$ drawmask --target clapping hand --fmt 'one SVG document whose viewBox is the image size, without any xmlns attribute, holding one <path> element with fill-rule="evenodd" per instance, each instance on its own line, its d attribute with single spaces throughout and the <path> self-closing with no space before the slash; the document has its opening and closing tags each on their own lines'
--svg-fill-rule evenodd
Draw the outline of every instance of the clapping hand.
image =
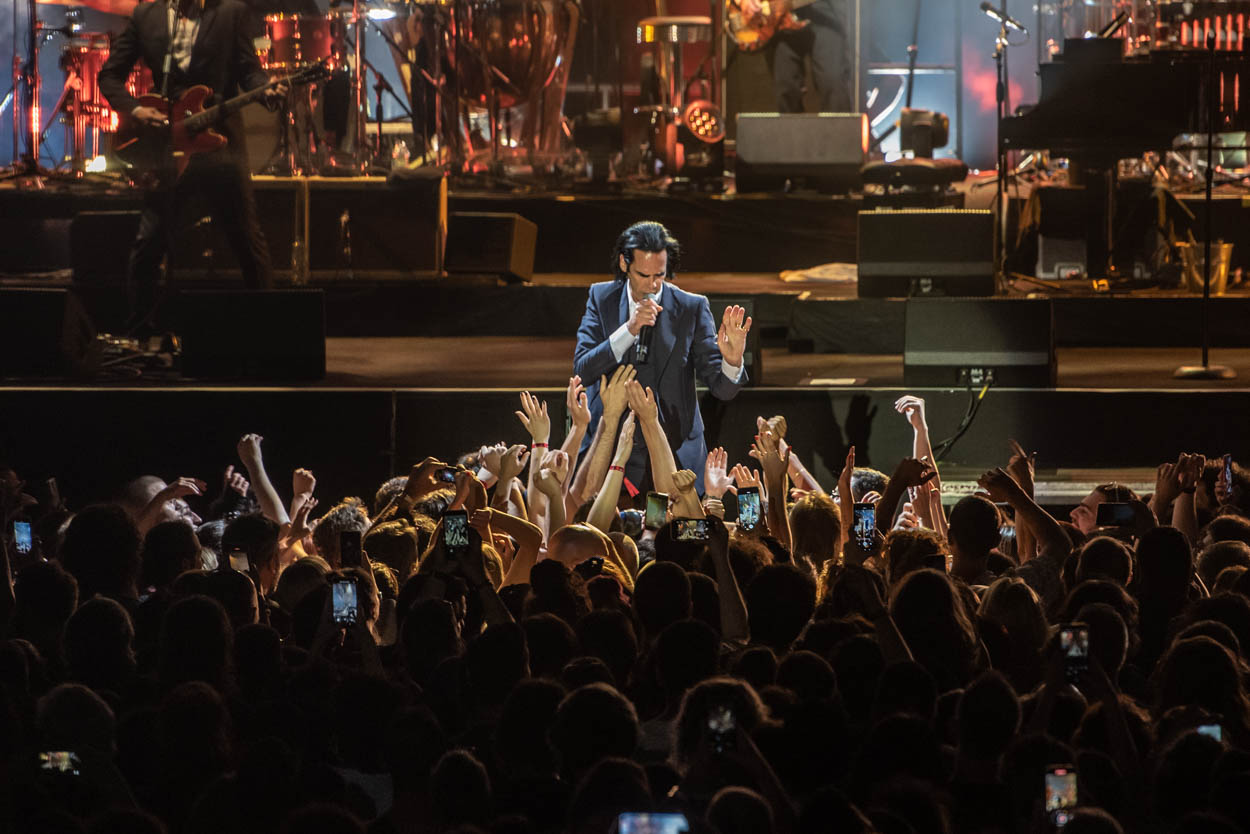
<svg viewBox="0 0 1250 834">
<path fill-rule="evenodd" d="M 717 341 L 722 357 L 730 366 L 738 367 L 742 365 L 745 350 L 747 335 L 751 327 L 752 319 L 746 315 L 744 308 L 736 305 L 727 306 L 723 315 Z"/>
</svg>

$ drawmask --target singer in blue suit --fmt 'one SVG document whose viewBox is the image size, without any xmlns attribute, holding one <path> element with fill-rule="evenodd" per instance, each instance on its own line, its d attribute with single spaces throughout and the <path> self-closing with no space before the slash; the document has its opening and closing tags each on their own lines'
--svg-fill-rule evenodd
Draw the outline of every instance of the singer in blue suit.
<svg viewBox="0 0 1250 834">
<path fill-rule="evenodd" d="M 727 307 L 718 331 L 706 296 L 685 292 L 672 283 L 681 249 L 678 242 L 661 223 L 642 221 L 629 227 L 618 238 L 613 256 L 614 280 L 592 285 L 578 334 L 573 371 L 585 381 L 593 420 L 586 445 L 603 412 L 599 396 L 600 377 L 627 363 L 636 367 L 638 383 L 652 391 L 658 404 L 659 420 L 679 468 L 696 472 L 700 495 L 707 448 L 704 439 L 704 426 L 696 395 L 696 379 L 723 401 L 734 397 L 747 379 L 742 359 L 751 322 L 741 307 Z M 638 434 L 625 475 L 638 489 L 647 489 L 655 480 L 648 476 L 646 445 Z"/>
</svg>

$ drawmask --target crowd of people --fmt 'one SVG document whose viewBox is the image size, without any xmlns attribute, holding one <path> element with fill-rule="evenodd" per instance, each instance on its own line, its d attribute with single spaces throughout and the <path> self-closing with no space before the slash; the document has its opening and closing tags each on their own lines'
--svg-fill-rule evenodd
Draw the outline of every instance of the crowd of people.
<svg viewBox="0 0 1250 834">
<path fill-rule="evenodd" d="M 1003 832 L 1250 832 L 1250 694 L 1250 477 L 1230 460 L 1186 453 L 1160 466 L 1151 496 L 1107 483 L 1060 520 L 1034 501 L 1034 456 L 1004 442 L 1004 466 L 983 474 L 978 494 L 945 502 L 921 398 L 902 397 L 895 409 L 914 429 L 915 449 L 888 474 L 856 465 L 852 447 L 836 484 L 819 484 L 787 442 L 784 416 L 762 417 L 751 449 L 709 451 L 702 473 L 678 469 L 662 431 L 655 395 L 625 369 L 599 382 L 602 417 L 594 428 L 580 378 L 566 392 L 573 429 L 558 442 L 542 400 L 522 392 L 517 422 L 501 414 L 499 434 L 528 437 L 522 445 L 486 444 L 452 462 L 427 458 L 365 497 L 319 496 L 309 468 L 271 481 L 258 435 L 243 436 L 216 497 L 203 479 L 146 477 L 118 487 L 116 502 L 68 509 L 55 493 L 36 501 L 13 469 L 0 464 L 4 541 L 0 609 L 8 633 L 0 644 L 0 825 L 13 832 L 333 834 L 407 832 L 776 834 Z M 643 483 L 625 477 L 637 432 L 649 439 Z"/>
</svg>

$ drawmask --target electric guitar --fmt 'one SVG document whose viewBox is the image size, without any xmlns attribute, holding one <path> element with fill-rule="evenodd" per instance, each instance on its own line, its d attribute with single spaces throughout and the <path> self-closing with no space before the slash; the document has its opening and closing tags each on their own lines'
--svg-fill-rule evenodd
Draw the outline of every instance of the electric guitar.
<svg viewBox="0 0 1250 834">
<path fill-rule="evenodd" d="M 748 53 L 763 49 L 778 31 L 803 29 L 809 24 L 795 16 L 794 10 L 810 4 L 817 0 L 760 0 L 760 11 L 751 17 L 743 12 L 739 0 L 726 0 L 727 32 L 737 48 Z"/>
<path fill-rule="evenodd" d="M 125 120 L 118 132 L 113 154 L 146 184 L 156 184 L 170 177 L 175 180 L 182 175 L 194 155 L 219 150 L 227 144 L 227 138 L 214 128 L 229 115 L 263 98 L 270 89 L 284 83 L 292 87 L 329 78 L 329 70 L 321 62 L 285 77 L 274 79 L 254 89 L 212 106 L 203 106 L 214 92 L 203 84 L 191 87 L 172 103 L 158 95 L 146 94 L 138 98 L 138 106 L 154 108 L 165 114 L 171 124 L 164 126 L 146 125 L 129 118 Z"/>
</svg>

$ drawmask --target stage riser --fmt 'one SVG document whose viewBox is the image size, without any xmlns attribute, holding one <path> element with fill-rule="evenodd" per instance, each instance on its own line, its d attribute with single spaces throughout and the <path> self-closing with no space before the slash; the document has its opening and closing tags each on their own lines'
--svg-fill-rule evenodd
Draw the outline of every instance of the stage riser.
<svg viewBox="0 0 1250 834">
<path fill-rule="evenodd" d="M 115 390 L 8 389 L 0 389 L 0 460 L 9 460 L 30 483 L 54 473 L 72 505 L 107 498 L 117 485 L 140 474 L 155 473 L 167 478 L 189 475 L 206 479 L 214 492 L 242 434 L 255 431 L 265 437 L 266 464 L 279 486 L 295 467 L 309 467 L 317 473 L 322 504 L 351 493 L 370 499 L 379 482 L 430 453 L 448 458 L 486 442 L 526 440 L 514 415 L 517 394 L 511 391 L 261 390 L 251 389 Z M 955 447 L 947 462 L 981 469 L 1004 463 L 1007 437 L 1038 453 L 1039 468 L 1147 468 L 1187 450 L 1250 459 L 1250 439 L 1242 430 L 1250 405 L 1250 393 L 1043 391 L 997 390 L 988 394 L 971 429 Z M 702 399 L 709 443 L 731 449 L 731 460 L 744 462 L 757 415 L 785 414 L 789 421 L 788 440 L 821 482 L 831 486 L 850 442 L 857 446 L 857 463 L 886 469 L 911 450 L 911 428 L 891 408 L 903 390 L 747 389 L 729 404 Z M 965 410 L 968 395 L 961 391 L 924 391 L 934 441 L 952 434 Z M 562 391 L 545 391 L 558 439 L 565 421 Z"/>
</svg>

